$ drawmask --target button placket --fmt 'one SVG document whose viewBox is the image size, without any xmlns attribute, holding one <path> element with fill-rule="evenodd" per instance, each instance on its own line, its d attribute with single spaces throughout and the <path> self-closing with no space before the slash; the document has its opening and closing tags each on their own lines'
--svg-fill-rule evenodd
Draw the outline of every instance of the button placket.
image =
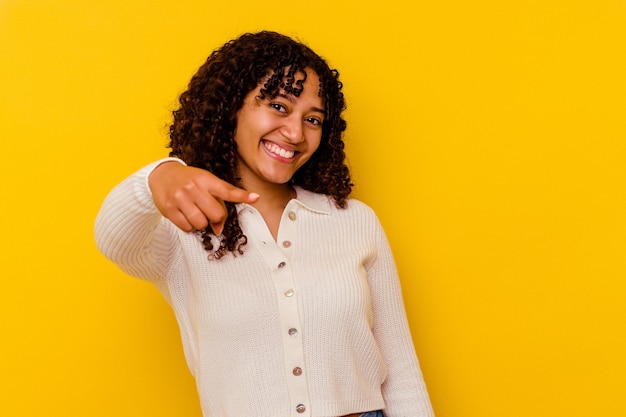
<svg viewBox="0 0 626 417">
<path fill-rule="evenodd" d="M 286 259 L 277 263 L 274 275 L 274 281 L 278 302 L 281 323 L 284 358 L 284 369 L 286 373 L 289 396 L 293 402 L 291 406 L 298 416 L 306 416 L 310 415 L 308 404 L 310 404 L 307 380 L 305 376 L 303 338 L 303 334 L 307 332 L 302 326 L 300 319 L 297 284 L 294 275 L 291 257 L 297 244 L 295 240 L 297 221 L 298 217 L 296 203 L 292 202 L 288 206 L 280 224 L 276 248 L 280 250 Z"/>
</svg>

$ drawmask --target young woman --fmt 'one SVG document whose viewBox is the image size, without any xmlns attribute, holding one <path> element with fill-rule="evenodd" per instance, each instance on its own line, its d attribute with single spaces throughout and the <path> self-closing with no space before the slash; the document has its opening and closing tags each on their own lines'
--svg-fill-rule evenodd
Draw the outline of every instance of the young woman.
<svg viewBox="0 0 626 417">
<path fill-rule="evenodd" d="M 433 414 L 411 338 L 394 261 L 383 230 L 371 208 L 349 197 L 352 185 L 345 158 L 342 136 L 346 126 L 341 114 L 345 107 L 337 72 L 307 46 L 272 31 L 243 35 L 213 52 L 191 80 L 188 89 L 181 95 L 170 131 L 170 157 L 143 168 L 116 187 L 106 199 L 96 221 L 96 240 L 101 252 L 129 274 L 154 283 L 172 306 L 179 324 L 187 362 L 196 380 L 205 417 L 369 416 L 425 417 Z"/>
</svg>

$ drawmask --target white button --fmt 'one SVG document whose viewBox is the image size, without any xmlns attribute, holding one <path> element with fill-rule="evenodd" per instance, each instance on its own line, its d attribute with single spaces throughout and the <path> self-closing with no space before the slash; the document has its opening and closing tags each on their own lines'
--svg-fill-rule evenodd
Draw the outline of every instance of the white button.
<svg viewBox="0 0 626 417">
<path fill-rule="evenodd" d="M 291 246 L 291 242 L 287 240 L 282 242 L 282 246 L 285 248 L 289 248 Z"/>
<path fill-rule="evenodd" d="M 296 411 L 299 413 L 304 413 L 306 411 L 306 407 L 302 404 L 298 404 L 296 407 Z"/>
<path fill-rule="evenodd" d="M 288 214 L 288 218 L 293 221 L 297 220 L 296 219 L 296 215 L 295 212 L 291 211 Z"/>
<path fill-rule="evenodd" d="M 284 294 L 287 297 L 292 297 L 294 295 L 295 291 L 293 289 L 289 289 L 285 291 Z"/>
<path fill-rule="evenodd" d="M 296 337 L 298 334 L 298 330 L 295 328 L 291 328 L 288 330 L 288 334 L 293 337 Z"/>
</svg>

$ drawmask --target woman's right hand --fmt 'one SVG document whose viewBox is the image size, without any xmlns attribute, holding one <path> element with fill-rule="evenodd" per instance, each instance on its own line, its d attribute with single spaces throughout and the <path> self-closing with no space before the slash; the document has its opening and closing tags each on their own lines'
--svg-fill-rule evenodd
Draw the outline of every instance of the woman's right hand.
<svg viewBox="0 0 626 417">
<path fill-rule="evenodd" d="M 185 232 L 196 230 L 204 230 L 209 224 L 216 235 L 221 235 L 227 216 L 227 212 L 224 201 L 236 203 L 253 203 L 258 200 L 259 195 L 234 186 L 220 179 L 208 171 L 198 168 L 186 166 L 176 161 L 167 161 L 157 166 L 149 176 L 148 181 L 154 202 L 160 213 Z"/>
</svg>

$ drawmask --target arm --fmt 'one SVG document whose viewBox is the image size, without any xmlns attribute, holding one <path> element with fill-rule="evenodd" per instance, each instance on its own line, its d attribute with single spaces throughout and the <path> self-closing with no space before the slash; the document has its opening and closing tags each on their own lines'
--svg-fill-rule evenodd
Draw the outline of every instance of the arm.
<svg viewBox="0 0 626 417">
<path fill-rule="evenodd" d="M 400 284 L 396 267 L 387 239 L 381 226 L 377 221 L 377 228 L 378 254 L 376 258 L 368 268 L 368 272 L 371 289 L 374 315 L 374 322 L 373 331 L 387 365 L 388 373 L 382 388 L 386 406 L 384 411 L 386 417 L 433 417 L 434 415 L 412 340 L 404 306 Z"/>
<path fill-rule="evenodd" d="M 258 195 L 235 187 L 221 180 L 206 170 L 185 166 L 179 159 L 167 158 L 149 165 L 129 177 L 113 189 L 106 198 L 96 220 L 95 231 L 97 246 L 104 255 L 115 263 L 123 270 L 131 275 L 147 279 L 156 280 L 162 277 L 173 248 L 177 233 L 176 226 L 183 231 L 204 230 L 210 223 L 217 234 L 221 233 L 226 216 L 224 201 L 241 202 L 255 202 Z"/>
<path fill-rule="evenodd" d="M 163 276 L 173 239 L 172 228 L 164 222 L 162 217 L 154 203 L 148 184 L 148 176 L 158 165 L 167 161 L 166 159 L 148 165 L 124 180 L 119 184 L 107 195 L 97 216 L 95 224 L 95 234 L 96 244 L 102 254 L 130 275 L 145 279 L 158 280 Z M 157 234 L 161 239 L 156 239 Z"/>
</svg>

